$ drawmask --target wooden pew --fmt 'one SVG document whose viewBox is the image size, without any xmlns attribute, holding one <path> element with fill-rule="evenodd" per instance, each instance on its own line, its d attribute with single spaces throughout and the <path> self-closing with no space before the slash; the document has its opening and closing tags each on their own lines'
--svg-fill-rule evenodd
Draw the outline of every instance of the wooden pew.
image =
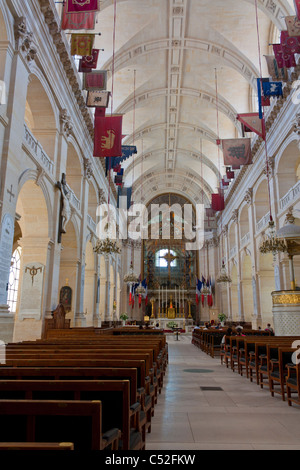
<svg viewBox="0 0 300 470">
<path fill-rule="evenodd" d="M 259 357 L 260 362 L 258 368 L 259 384 L 262 389 L 266 385 L 270 390 L 270 374 L 272 363 L 275 365 L 275 362 L 279 360 L 279 347 L 284 347 L 284 346 L 289 348 L 292 344 L 293 340 L 289 337 L 276 337 L 277 341 L 273 342 L 269 342 L 265 344 L 265 352 L 261 349 L 262 353 Z M 267 379 L 267 381 L 264 380 Z"/>
<path fill-rule="evenodd" d="M 7 381 L 3 380 L 0 383 L 0 400 L 18 399 L 29 400 L 61 400 L 68 401 L 72 400 L 81 401 L 101 401 L 102 405 L 102 428 L 105 430 L 111 428 L 121 430 L 121 450 L 139 450 L 145 448 L 145 443 L 142 439 L 142 435 L 139 428 L 139 419 L 135 420 L 135 428 L 131 427 L 133 422 L 130 417 L 140 410 L 140 405 L 133 410 L 130 406 L 130 382 L 126 380 L 108 380 L 104 381 L 84 380 L 77 381 L 71 380 L 54 380 L 50 381 L 46 380 L 32 380 L 28 381 L 24 380 L 11 380 Z"/>
<path fill-rule="evenodd" d="M 85 401 L 49 401 L 45 400 L 41 401 L 25 400 L 0 400 L 0 442 L 26 442 L 30 443 L 37 442 L 74 442 L 74 451 L 104 450 L 107 446 L 107 441 L 102 433 L 102 405 L 100 401 L 95 402 Z M 112 433 L 118 437 L 113 440 L 113 450 L 117 447 L 119 435 L 119 431 L 115 430 Z M 112 439 L 111 435 L 107 434 L 108 438 Z"/>
<path fill-rule="evenodd" d="M 269 383 L 271 396 L 274 397 L 275 392 L 281 395 L 283 401 L 285 401 L 285 391 L 286 381 L 288 374 L 288 370 L 287 365 L 292 363 L 292 354 L 298 349 L 287 347 L 278 347 L 278 360 L 272 359 L 271 358 L 270 362 Z M 279 391 L 275 388 L 275 384 L 279 385 Z"/>
<path fill-rule="evenodd" d="M 137 368 L 138 388 L 138 400 L 141 402 L 142 410 L 146 415 L 147 427 L 149 434 L 151 431 L 151 418 L 153 415 L 153 411 L 154 405 L 153 398 L 150 393 L 150 378 L 145 375 L 145 361 L 141 360 L 103 359 L 90 360 L 84 359 L 64 359 L 51 358 L 47 359 L 19 359 L 15 361 L 15 367 L 20 368 L 47 368 L 51 367 L 74 368 L 124 368 Z M 2 369 L 5 375 L 5 370 L 9 368 L 9 364 L 7 364 L 0 367 L 0 374 Z"/>
<path fill-rule="evenodd" d="M 74 443 L 64 443 L 66 442 L 58 443 L 34 443 L 14 442 L 16 443 L 10 442 L 0 442 L 0 451 L 39 451 L 43 450 L 50 451 L 59 451 L 64 450 L 62 451 L 74 450 Z"/>
</svg>

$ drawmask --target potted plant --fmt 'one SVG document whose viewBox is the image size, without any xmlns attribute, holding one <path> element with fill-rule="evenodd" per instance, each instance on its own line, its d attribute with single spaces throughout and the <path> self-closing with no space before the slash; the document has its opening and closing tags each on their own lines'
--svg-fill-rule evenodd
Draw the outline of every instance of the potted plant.
<svg viewBox="0 0 300 470">
<path fill-rule="evenodd" d="M 227 317 L 224 313 L 220 313 L 218 316 L 219 321 L 221 322 L 221 326 L 224 326 L 225 324 L 225 320 L 226 322 Z"/>
<path fill-rule="evenodd" d="M 126 313 L 122 313 L 124 314 L 120 315 L 120 320 L 122 320 L 123 324 L 124 327 L 125 325 L 126 319 L 127 321 L 129 317 L 128 316 Z"/>
</svg>

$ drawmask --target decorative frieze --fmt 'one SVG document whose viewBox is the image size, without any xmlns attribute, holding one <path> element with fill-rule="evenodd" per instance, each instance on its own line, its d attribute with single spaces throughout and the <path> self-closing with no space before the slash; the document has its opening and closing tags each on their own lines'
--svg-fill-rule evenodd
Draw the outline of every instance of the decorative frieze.
<svg viewBox="0 0 300 470">
<path fill-rule="evenodd" d="M 245 194 L 244 201 L 249 205 L 251 205 L 253 201 L 253 188 L 249 188 L 246 192 Z"/>
</svg>

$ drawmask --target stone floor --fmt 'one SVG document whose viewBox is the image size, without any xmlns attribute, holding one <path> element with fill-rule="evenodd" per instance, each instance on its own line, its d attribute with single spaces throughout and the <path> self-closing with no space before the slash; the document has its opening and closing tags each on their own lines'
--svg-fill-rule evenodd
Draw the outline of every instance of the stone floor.
<svg viewBox="0 0 300 470">
<path fill-rule="evenodd" d="M 155 415 L 152 422 L 152 432 L 147 434 L 146 445 L 146 450 L 286 450 L 300 450 L 300 407 L 294 404 L 292 408 L 276 394 L 272 398 L 267 388 L 261 389 L 256 383 L 252 383 L 246 378 L 221 365 L 219 357 L 213 359 L 191 344 L 191 335 L 181 335 L 178 342 L 171 334 L 167 339 L 169 346 L 169 363 L 164 382 L 164 386 L 155 409 Z M 213 391 L 201 390 L 201 387 L 217 387 L 223 390 Z M 195 368 L 201 372 L 195 372 Z"/>
</svg>

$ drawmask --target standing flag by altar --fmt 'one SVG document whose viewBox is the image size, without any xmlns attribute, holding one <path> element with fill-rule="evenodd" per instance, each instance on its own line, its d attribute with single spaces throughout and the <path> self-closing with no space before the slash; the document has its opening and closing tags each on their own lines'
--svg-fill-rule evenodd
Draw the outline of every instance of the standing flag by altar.
<svg viewBox="0 0 300 470">
<path fill-rule="evenodd" d="M 212 307 L 213 305 L 213 300 L 212 285 L 212 281 L 210 276 L 209 279 L 208 286 L 210 290 L 210 293 L 207 298 L 207 302 L 209 307 Z"/>
<path fill-rule="evenodd" d="M 271 77 L 273 81 L 280 81 L 280 80 L 284 81 L 288 81 L 288 71 L 286 67 L 280 68 L 279 69 L 277 61 L 274 55 L 265 55 L 266 60 L 269 74 Z"/>
<path fill-rule="evenodd" d="M 67 5 L 66 10 L 68 13 L 80 13 L 91 12 L 95 12 L 99 11 L 99 4 L 98 0 L 65 0 L 67 1 Z"/>
<path fill-rule="evenodd" d="M 199 301 L 201 293 L 202 285 L 201 281 L 197 278 L 196 287 L 196 304 L 199 305 Z"/>
<path fill-rule="evenodd" d="M 202 293 L 201 296 L 201 302 L 203 307 L 204 307 L 205 299 L 205 297 Z M 203 275 L 202 277 L 202 287 L 206 286 L 206 281 Z"/>
<path fill-rule="evenodd" d="M 239 114 L 238 113 L 237 118 L 242 124 L 244 132 L 253 132 L 255 133 L 264 139 L 265 139 L 265 129 L 264 120 L 260 119 L 259 114 L 257 113 L 247 113 L 245 114 Z"/>
<path fill-rule="evenodd" d="M 73 33 L 71 37 L 71 55 L 74 56 L 76 55 L 81 56 L 91 56 L 95 37 L 95 34 Z"/>
<path fill-rule="evenodd" d="M 101 117 L 95 116 L 94 148 L 94 157 L 115 157 L 122 156 L 122 123 L 123 115 L 111 115 L 109 116 Z"/>
<path fill-rule="evenodd" d="M 243 138 L 239 139 L 228 139 L 222 140 L 222 144 L 224 157 L 224 166 L 241 165 L 248 165 L 252 164 L 251 139 L 249 138 Z"/>
<path fill-rule="evenodd" d="M 296 13 L 298 19 L 300 20 L 300 0 L 294 0 L 295 9 Z"/>
<path fill-rule="evenodd" d="M 147 307 L 148 301 L 148 291 L 147 282 L 147 278 L 145 278 L 142 282 L 142 286 L 144 287 L 146 292 L 145 292 L 144 296 L 145 300 L 145 304 Z"/>
<path fill-rule="evenodd" d="M 78 13 L 68 13 L 66 9 L 66 4 L 63 4 L 62 15 L 61 30 L 95 30 L 96 14 L 95 12 L 86 13 L 88 12 Z"/>
<path fill-rule="evenodd" d="M 300 19 L 296 16 L 288 16 L 286 17 L 285 18 L 286 24 L 289 36 L 291 37 L 295 37 L 300 36 Z"/>
</svg>

